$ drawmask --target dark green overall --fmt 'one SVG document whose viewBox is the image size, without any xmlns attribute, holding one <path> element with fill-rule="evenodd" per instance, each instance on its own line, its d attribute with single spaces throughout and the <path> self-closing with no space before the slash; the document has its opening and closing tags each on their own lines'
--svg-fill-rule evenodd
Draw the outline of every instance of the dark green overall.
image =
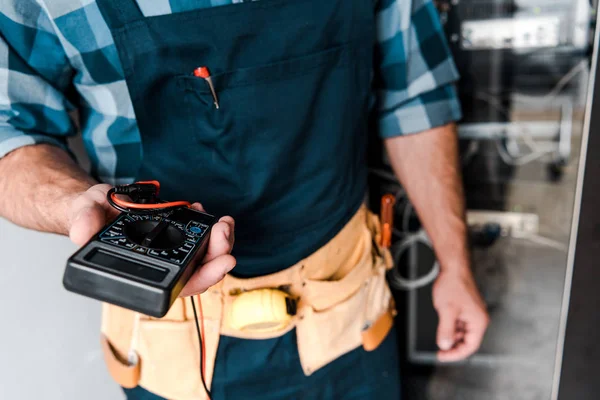
<svg viewBox="0 0 600 400">
<path fill-rule="evenodd" d="M 137 180 L 155 179 L 161 181 L 161 198 L 200 201 L 210 213 L 233 216 L 236 221 L 236 241 L 233 253 L 239 262 L 234 271 L 237 276 L 250 277 L 280 271 L 310 254 L 330 240 L 358 210 L 366 191 L 366 147 L 375 22 L 373 0 L 264 0 L 144 18 L 135 0 L 96 0 L 112 32 L 135 111 L 143 146 L 143 159 Z M 301 372 L 294 331 L 278 339 L 253 341 L 224 337 L 220 340 L 213 384 L 213 399 L 273 399 L 290 398 L 323 399 L 362 398 L 398 398 L 398 375 L 393 332 L 376 352 L 353 351 L 307 378 Z M 221 108 L 216 108 L 207 82 L 191 73 L 200 65 L 209 68 Z"/>
</svg>

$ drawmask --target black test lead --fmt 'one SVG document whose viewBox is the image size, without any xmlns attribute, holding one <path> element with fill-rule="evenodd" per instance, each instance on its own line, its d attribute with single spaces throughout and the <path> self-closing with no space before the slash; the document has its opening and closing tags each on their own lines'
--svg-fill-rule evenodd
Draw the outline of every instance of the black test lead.
<svg viewBox="0 0 600 400">
<path fill-rule="evenodd" d="M 197 77 L 205 79 L 209 87 L 213 97 L 215 106 L 218 110 L 219 109 L 219 105 L 217 96 L 214 87 L 210 73 L 208 69 L 209 68 L 202 66 L 204 67 L 199 67 L 194 70 L 193 74 Z"/>
</svg>

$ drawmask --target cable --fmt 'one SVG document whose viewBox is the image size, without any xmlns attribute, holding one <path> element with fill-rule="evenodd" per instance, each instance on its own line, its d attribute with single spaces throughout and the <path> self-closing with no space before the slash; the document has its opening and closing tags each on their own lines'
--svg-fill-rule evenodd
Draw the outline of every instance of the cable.
<svg viewBox="0 0 600 400">
<path fill-rule="evenodd" d="M 199 369 L 202 383 L 209 400 L 211 399 L 211 393 L 207 386 L 204 373 L 205 367 L 205 350 L 204 343 L 202 339 L 204 336 L 204 326 L 202 308 L 200 297 L 198 297 L 199 305 L 200 312 L 202 321 L 202 335 L 201 333 L 200 326 L 195 304 L 194 297 L 192 296 L 190 297 L 193 311 L 196 328 L 198 337 L 200 353 L 200 364 Z"/>
<path fill-rule="evenodd" d="M 537 144 L 525 129 L 521 128 L 521 136 L 526 145 L 530 148 L 531 153 L 523 155 L 508 154 L 511 152 L 502 147 L 500 143 L 496 142 L 496 146 L 501 157 L 504 162 L 509 165 L 520 166 L 539 159 L 554 152 L 554 149 L 550 150 L 543 149 L 538 143 Z M 549 92 L 544 95 L 528 99 L 520 94 L 521 99 L 515 98 L 516 101 L 526 103 L 535 103 L 536 105 L 545 104 L 557 97 L 568 83 L 576 77 L 580 73 L 585 71 L 587 67 L 587 60 L 583 60 L 578 63 L 565 74 Z M 477 92 L 474 97 L 486 102 L 509 119 L 510 117 L 508 110 L 493 96 L 484 92 Z"/>
<path fill-rule="evenodd" d="M 411 290 L 420 288 L 434 281 L 440 271 L 439 263 L 435 261 L 432 269 L 428 274 L 420 278 L 413 280 L 406 279 L 402 277 L 398 269 L 400 259 L 402 255 L 413 243 L 420 242 L 432 248 L 430 241 L 423 230 L 415 234 L 410 234 L 410 218 L 413 212 L 413 207 L 407 196 L 405 191 L 402 187 L 398 187 L 395 194 L 396 208 L 403 200 L 402 220 L 400 229 L 394 227 L 392 231 L 395 235 L 406 237 L 403 241 L 393 246 L 394 267 L 389 273 L 388 278 L 391 286 L 397 289 L 406 290 Z M 393 182 L 398 183 L 397 179 L 395 175 L 387 171 L 379 169 L 369 169 L 370 173 L 379 177 Z"/>
<path fill-rule="evenodd" d="M 395 265 L 390 272 L 388 277 L 389 279 L 390 285 L 399 290 L 415 290 L 423 287 L 431 283 L 436 279 L 440 272 L 440 266 L 437 260 L 434 263 L 430 271 L 425 275 L 416 279 L 407 279 L 402 277 L 398 268 L 401 258 L 405 251 L 415 243 L 421 243 L 433 250 L 431 243 L 424 230 L 422 230 L 417 233 L 409 236 L 394 247 L 393 256 Z"/>
<path fill-rule="evenodd" d="M 406 204 L 403 213 L 402 218 L 402 224 L 401 228 L 404 233 L 408 233 L 410 229 L 410 218 L 412 215 L 413 207 L 410 201 L 406 201 Z"/>
<path fill-rule="evenodd" d="M 550 238 L 545 237 L 537 234 L 526 234 L 524 235 L 515 236 L 515 238 L 528 240 L 534 243 L 542 246 L 549 247 L 562 251 L 567 251 L 569 247 L 565 244 Z"/>
<path fill-rule="evenodd" d="M 369 168 L 369 173 L 392 182 L 395 183 L 397 182 L 397 177 L 391 172 L 385 170 L 373 168 Z"/>
<path fill-rule="evenodd" d="M 528 103 L 536 103 L 536 105 L 543 104 L 548 102 L 560 94 L 560 93 L 566 85 L 580 73 L 585 71 L 587 68 L 587 58 L 578 63 L 567 72 L 557 83 L 549 92 L 541 96 L 534 96 L 518 95 L 522 98 L 520 100 L 517 96 L 516 100 L 521 102 Z"/>
<path fill-rule="evenodd" d="M 516 157 L 509 154 L 499 141 L 494 141 L 495 145 L 501 158 L 502 158 L 503 162 L 509 165 L 516 166 L 521 166 L 537 160 L 549 154 L 554 151 L 534 151 L 530 153 L 520 156 Z"/>
<path fill-rule="evenodd" d="M 190 203 L 186 201 L 162 202 L 157 197 L 160 189 L 160 185 L 158 181 L 148 181 L 146 182 L 139 182 L 132 184 L 113 187 L 107 193 L 107 200 L 110 205 L 119 211 L 132 214 L 143 214 L 145 215 L 164 212 L 185 207 L 191 207 Z M 199 367 L 202 384 L 209 400 L 211 399 L 211 394 L 206 383 L 205 374 L 206 351 L 204 342 L 201 338 L 205 337 L 203 311 L 200 296 L 198 296 L 198 300 L 202 325 L 201 330 L 194 299 L 192 295 L 191 301 L 198 338 L 200 355 Z M 117 198 L 118 194 L 130 196 L 134 201 L 131 202 Z M 137 200 L 142 201 L 138 204 Z"/>
<path fill-rule="evenodd" d="M 520 166 L 530 163 L 554 152 L 555 152 L 555 149 L 545 149 L 539 144 L 535 142 L 528 131 L 521 127 L 520 131 L 522 139 L 529 148 L 531 152 L 527 154 L 510 154 L 509 150 L 503 147 L 499 141 L 503 137 L 498 136 L 496 141 L 494 142 L 500 156 L 507 165 Z M 484 101 L 487 103 L 510 120 L 510 115 L 508 111 L 496 98 L 489 94 L 484 92 L 476 92 L 474 97 Z"/>
<path fill-rule="evenodd" d="M 200 319 L 201 323 L 201 336 L 202 338 L 206 338 L 205 333 L 204 318 L 203 313 L 203 309 L 200 295 L 197 295 L 198 300 L 199 312 Z M 201 340 L 202 356 L 202 376 L 205 376 L 206 355 L 205 346 L 206 340 L 202 341 Z M 206 383 L 204 386 L 207 387 Z"/>
<path fill-rule="evenodd" d="M 122 212 L 133 214 L 151 214 L 160 213 L 184 207 L 190 207 L 190 203 L 186 201 L 163 202 L 159 200 L 157 196 L 161 185 L 155 180 L 150 182 L 139 182 L 128 185 L 116 186 L 110 189 L 107 193 L 107 201 L 112 207 Z M 118 194 L 130 196 L 134 201 L 127 201 L 117 197 Z"/>
<path fill-rule="evenodd" d="M 471 141 L 468 147 L 465 152 L 461 156 L 461 165 L 464 167 L 468 166 L 479 150 L 479 142 L 477 141 Z"/>
<path fill-rule="evenodd" d="M 122 207 L 127 208 L 141 210 L 154 210 L 158 209 L 161 210 L 173 208 L 177 208 L 186 207 L 190 205 L 190 203 L 186 201 L 180 201 L 160 203 L 142 204 L 123 200 L 116 197 L 116 194 L 112 188 L 113 191 L 110 197 L 113 202 Z"/>
</svg>

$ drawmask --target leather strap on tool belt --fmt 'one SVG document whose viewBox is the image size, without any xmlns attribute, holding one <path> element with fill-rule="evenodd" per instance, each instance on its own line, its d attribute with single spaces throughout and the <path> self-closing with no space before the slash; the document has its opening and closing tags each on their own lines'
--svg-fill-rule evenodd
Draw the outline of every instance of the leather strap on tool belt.
<svg viewBox="0 0 600 400">
<path fill-rule="evenodd" d="M 385 278 L 386 270 L 392 267 L 390 252 L 379 246 L 380 227 L 378 218 L 363 206 L 349 222 L 330 242 L 296 265 L 274 274 L 250 279 L 239 279 L 228 275 L 224 280 L 201 295 L 205 326 L 206 376 L 207 384 L 210 389 L 220 334 L 252 340 L 278 337 L 295 328 L 301 364 L 305 374 L 309 375 L 344 354 L 361 346 L 368 351 L 376 349 L 391 329 L 395 312 L 392 296 Z M 110 305 L 104 305 L 102 329 L 103 348 L 107 365 L 113 378 L 124 387 L 140 386 L 165 398 L 176 400 L 201 399 L 206 398 L 198 372 L 199 350 L 190 299 L 179 299 L 163 319 L 155 319 Z M 296 302 L 296 312 L 285 325 L 273 330 L 240 330 L 235 320 L 237 301 L 242 295 L 264 288 L 280 289 Z"/>
</svg>

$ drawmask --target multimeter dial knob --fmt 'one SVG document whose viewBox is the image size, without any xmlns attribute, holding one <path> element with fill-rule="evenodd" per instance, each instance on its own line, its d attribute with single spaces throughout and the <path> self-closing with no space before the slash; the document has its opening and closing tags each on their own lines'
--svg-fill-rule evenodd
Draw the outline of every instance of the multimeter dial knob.
<svg viewBox="0 0 600 400">
<path fill-rule="evenodd" d="M 185 242 L 186 238 L 184 233 L 176 227 L 166 221 L 146 220 L 133 221 L 125 227 L 125 235 L 131 242 L 144 247 L 156 249 L 171 249 L 179 247 Z"/>
</svg>

